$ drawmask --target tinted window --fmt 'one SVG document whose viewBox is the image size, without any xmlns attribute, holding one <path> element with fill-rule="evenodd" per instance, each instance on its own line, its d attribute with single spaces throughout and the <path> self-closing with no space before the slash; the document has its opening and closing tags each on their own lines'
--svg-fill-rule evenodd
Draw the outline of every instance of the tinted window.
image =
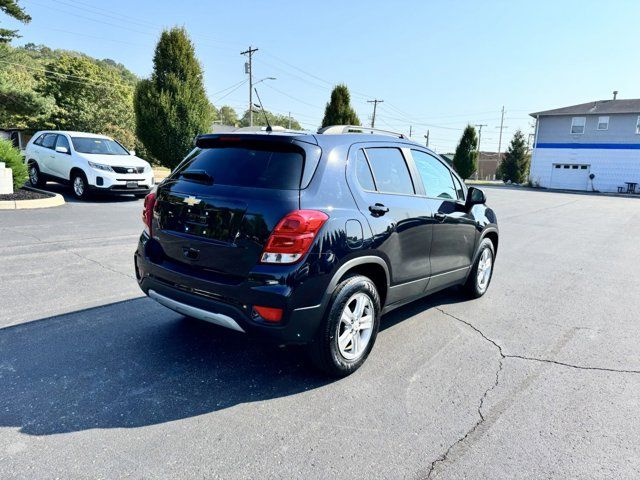
<svg viewBox="0 0 640 480">
<path fill-rule="evenodd" d="M 414 190 L 411 178 L 403 156 L 400 150 L 396 148 L 368 148 L 366 151 L 373 173 L 377 190 L 381 192 L 392 193 L 413 194 Z"/>
<path fill-rule="evenodd" d="M 248 187 L 280 189 L 299 189 L 304 161 L 303 154 L 299 151 L 288 150 L 283 146 L 283 150 L 263 145 L 247 145 L 235 147 L 207 148 L 195 151 L 172 176 L 176 178 L 181 174 L 191 171 L 203 171 L 211 177 L 214 184 Z"/>
<path fill-rule="evenodd" d="M 45 136 L 45 134 L 43 134 L 39 136 L 34 142 L 35 145 L 41 145 L 43 140 Z"/>
<path fill-rule="evenodd" d="M 63 135 L 58 135 L 56 146 L 57 147 L 63 147 L 67 148 L 68 151 L 70 151 L 70 147 L 69 142 L 65 136 Z"/>
<path fill-rule="evenodd" d="M 75 151 L 82 153 L 89 154 L 118 155 L 129 155 L 129 152 L 121 145 L 117 142 L 111 139 L 95 137 L 72 137 L 72 141 L 74 146 Z"/>
<path fill-rule="evenodd" d="M 41 145 L 42 147 L 53 149 L 56 141 L 57 135 L 55 134 L 46 134 L 43 139 Z"/>
<path fill-rule="evenodd" d="M 427 196 L 435 198 L 454 199 L 458 198 L 449 169 L 434 157 L 424 152 L 416 150 L 412 150 L 413 159 L 420 174 Z"/>
<path fill-rule="evenodd" d="M 375 191 L 375 186 L 372 174 L 370 170 L 368 162 L 366 158 L 363 150 L 359 150 L 357 154 L 356 165 L 356 174 L 358 181 L 363 188 L 367 190 Z"/>
</svg>

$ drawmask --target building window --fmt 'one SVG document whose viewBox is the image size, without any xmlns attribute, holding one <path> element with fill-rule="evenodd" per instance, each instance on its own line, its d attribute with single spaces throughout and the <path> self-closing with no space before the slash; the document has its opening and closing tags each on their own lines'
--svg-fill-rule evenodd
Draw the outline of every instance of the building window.
<svg viewBox="0 0 640 480">
<path fill-rule="evenodd" d="M 598 123 L 597 130 L 608 130 L 609 122 L 609 116 L 600 116 L 598 119 Z"/>
<path fill-rule="evenodd" d="M 572 119 L 571 130 L 571 134 L 583 134 L 585 129 L 586 121 L 586 117 L 573 117 Z"/>
<path fill-rule="evenodd" d="M 640 116 L 638 116 L 636 128 L 636 134 L 640 134 Z"/>
</svg>

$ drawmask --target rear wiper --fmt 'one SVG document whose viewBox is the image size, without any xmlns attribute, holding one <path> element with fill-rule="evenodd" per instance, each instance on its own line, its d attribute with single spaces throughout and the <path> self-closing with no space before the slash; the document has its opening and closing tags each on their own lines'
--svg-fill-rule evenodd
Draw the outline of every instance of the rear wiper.
<svg viewBox="0 0 640 480">
<path fill-rule="evenodd" d="M 209 184 L 209 185 L 213 184 L 214 178 L 204 170 L 190 170 L 186 171 L 179 172 L 179 177 L 182 177 L 186 179 L 201 183 Z"/>
</svg>

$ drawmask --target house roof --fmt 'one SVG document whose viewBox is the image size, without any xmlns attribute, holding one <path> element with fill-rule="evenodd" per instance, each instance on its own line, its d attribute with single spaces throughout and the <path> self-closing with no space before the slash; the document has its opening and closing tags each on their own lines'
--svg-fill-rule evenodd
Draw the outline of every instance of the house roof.
<svg viewBox="0 0 640 480">
<path fill-rule="evenodd" d="M 640 99 L 625 99 L 611 100 L 599 100 L 577 105 L 543 111 L 536 112 L 529 114 L 533 117 L 560 115 L 577 115 L 602 114 L 640 113 Z"/>
</svg>

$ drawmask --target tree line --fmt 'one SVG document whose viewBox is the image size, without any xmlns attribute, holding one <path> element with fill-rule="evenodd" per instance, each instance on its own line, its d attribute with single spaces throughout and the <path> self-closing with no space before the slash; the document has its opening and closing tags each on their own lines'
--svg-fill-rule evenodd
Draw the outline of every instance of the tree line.
<svg viewBox="0 0 640 480">
<path fill-rule="evenodd" d="M 0 126 L 35 130 L 50 129 L 89 131 L 110 135 L 149 160 L 171 168 L 178 164 L 191 148 L 196 135 L 210 131 L 215 122 L 240 127 L 249 125 L 249 109 L 240 119 L 232 107 L 226 105 L 218 109 L 208 99 L 204 85 L 202 68 L 195 55 L 195 49 L 185 29 L 178 27 L 162 31 L 154 53 L 152 75 L 146 79 L 140 79 L 122 65 L 109 59 L 99 60 L 78 52 L 50 49 L 45 46 L 30 44 L 15 49 L 8 43 L 19 36 L 16 30 L 0 29 Z M 520 183 L 525 180 L 528 169 L 528 157 L 522 132 L 517 130 L 503 159 L 499 164 L 497 176 L 503 180 Z M 322 125 L 360 125 L 360 120 L 351 105 L 350 93 L 346 85 L 340 84 L 333 89 L 326 105 Z M 457 146 L 453 162 L 454 167 L 465 180 L 477 170 L 477 136 L 473 126 L 467 125 Z M 297 119 L 262 110 L 254 118 L 254 125 L 266 125 L 266 117 L 271 125 L 289 126 L 297 130 L 302 129 Z M 0 0 L 0 10 L 26 24 L 32 19 L 14 0 Z"/>
</svg>

